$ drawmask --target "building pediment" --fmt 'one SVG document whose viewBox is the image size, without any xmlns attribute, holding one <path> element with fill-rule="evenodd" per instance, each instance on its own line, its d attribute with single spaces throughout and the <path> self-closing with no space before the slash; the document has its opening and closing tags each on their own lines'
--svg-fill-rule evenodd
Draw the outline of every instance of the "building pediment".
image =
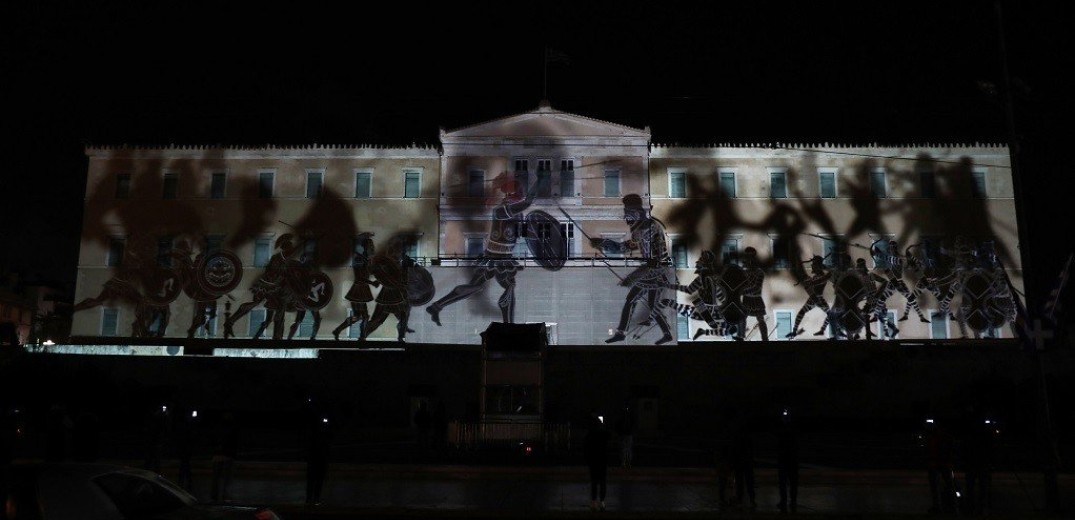
<svg viewBox="0 0 1075 520">
<path fill-rule="evenodd" d="M 648 128 L 640 129 L 599 120 L 556 110 L 544 103 L 535 110 L 493 120 L 450 131 L 441 130 L 441 141 L 446 144 L 477 140 L 550 139 L 595 138 L 642 139 L 648 143 L 650 132 Z"/>
</svg>

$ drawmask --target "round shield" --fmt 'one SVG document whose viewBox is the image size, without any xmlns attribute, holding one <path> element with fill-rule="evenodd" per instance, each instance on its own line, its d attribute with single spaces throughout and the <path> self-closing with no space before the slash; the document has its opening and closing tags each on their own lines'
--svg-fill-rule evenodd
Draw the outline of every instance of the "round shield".
<svg viewBox="0 0 1075 520">
<path fill-rule="evenodd" d="M 402 272 L 399 260 L 395 260 L 388 256 L 379 254 L 370 259 L 369 270 L 373 277 L 384 286 L 395 287 L 401 287 L 403 282 L 402 277 Z"/>
<path fill-rule="evenodd" d="M 144 295 L 147 302 L 151 305 L 161 307 L 169 305 L 174 302 L 183 291 L 185 284 L 184 278 L 178 270 L 170 269 L 154 269 L 149 273 L 144 282 Z"/>
<path fill-rule="evenodd" d="M 855 271 L 848 271 L 838 275 L 835 279 L 834 286 L 838 298 L 842 298 L 845 303 L 848 307 L 858 307 L 857 304 L 866 298 L 868 290 L 866 281 L 863 275 Z"/>
<path fill-rule="evenodd" d="M 964 275 L 961 307 L 967 324 L 972 330 L 980 332 L 989 328 L 992 321 L 988 313 L 987 307 L 992 297 L 992 280 L 987 272 L 979 269 L 975 269 Z"/>
<path fill-rule="evenodd" d="M 225 250 L 218 250 L 206 255 L 201 256 L 195 266 L 195 282 L 201 291 L 211 296 L 220 297 L 232 291 L 241 281 L 243 272 L 241 260 L 233 253 Z"/>
<path fill-rule="evenodd" d="M 566 262 L 568 250 L 566 240 L 561 231 L 560 223 L 552 216 L 546 212 L 539 210 L 535 210 L 526 215 L 526 241 L 537 263 L 544 268 L 551 271 L 557 271 L 563 267 Z"/>
<path fill-rule="evenodd" d="M 305 290 L 301 293 L 297 293 L 298 298 L 297 303 L 307 310 L 319 310 L 325 307 L 331 299 L 333 294 L 333 285 L 331 280 L 325 273 L 318 271 L 310 271 L 305 278 Z"/>
<path fill-rule="evenodd" d="M 407 278 L 407 299 L 412 306 L 419 306 L 424 305 L 432 299 L 435 293 L 435 288 L 433 278 L 430 272 L 420 265 L 414 265 L 409 268 Z"/>
<path fill-rule="evenodd" d="M 747 315 L 746 311 L 742 304 L 742 291 L 744 290 L 747 279 L 746 272 L 738 264 L 727 264 L 717 279 L 724 296 L 724 304 L 721 310 L 727 320 L 734 323 L 744 319 Z"/>
</svg>

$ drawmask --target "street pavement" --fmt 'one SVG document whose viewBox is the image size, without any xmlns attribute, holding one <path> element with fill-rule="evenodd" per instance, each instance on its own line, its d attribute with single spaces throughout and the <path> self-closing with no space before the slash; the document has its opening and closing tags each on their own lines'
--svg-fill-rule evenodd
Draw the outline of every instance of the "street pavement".
<svg viewBox="0 0 1075 520">
<path fill-rule="evenodd" d="M 320 507 L 305 506 L 305 466 L 296 462 L 238 462 L 230 489 L 233 502 L 270 505 L 285 518 L 394 518 L 399 517 L 476 518 L 570 517 L 590 514 L 588 475 L 584 467 L 337 464 L 330 466 Z M 610 470 L 605 516 L 631 518 L 676 518 L 777 515 L 779 499 L 775 469 L 757 469 L 757 509 L 721 506 L 714 471 L 700 468 L 614 468 Z M 801 470 L 798 516 L 875 518 L 926 515 L 931 505 L 926 472 L 885 470 L 845 470 L 806 467 Z M 1004 472 L 994 474 L 992 517 L 1021 518 L 1044 516 L 1041 474 Z M 208 464 L 195 465 L 193 494 L 204 500 L 208 498 L 211 477 Z M 1061 475 L 1062 511 L 1075 512 L 1075 475 Z M 171 463 L 162 468 L 163 475 L 174 479 L 177 467 Z"/>
</svg>

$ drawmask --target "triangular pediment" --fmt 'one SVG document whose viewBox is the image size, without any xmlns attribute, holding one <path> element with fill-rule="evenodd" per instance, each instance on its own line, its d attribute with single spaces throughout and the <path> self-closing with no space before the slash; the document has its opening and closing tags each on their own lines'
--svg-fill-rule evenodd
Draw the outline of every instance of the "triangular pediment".
<svg viewBox="0 0 1075 520">
<path fill-rule="evenodd" d="M 650 136 L 649 128 L 640 129 L 599 120 L 556 110 L 545 104 L 536 110 L 497 119 L 449 131 L 441 131 L 441 141 L 476 138 L 564 138 L 581 137 L 604 138 L 643 138 L 648 140 Z"/>
</svg>

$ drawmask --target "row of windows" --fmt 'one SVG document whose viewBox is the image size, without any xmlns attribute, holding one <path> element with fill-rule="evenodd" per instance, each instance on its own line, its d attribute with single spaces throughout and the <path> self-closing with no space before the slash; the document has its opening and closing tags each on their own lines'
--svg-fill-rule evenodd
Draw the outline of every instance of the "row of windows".
<svg viewBox="0 0 1075 520">
<path fill-rule="evenodd" d="M 819 179 L 818 192 L 820 198 L 837 198 L 837 188 L 838 174 L 837 169 L 819 169 Z M 786 170 L 770 169 L 769 197 L 776 199 L 788 198 L 788 183 Z M 687 198 L 687 171 L 683 169 L 670 169 L 668 192 L 670 198 Z M 735 170 L 721 170 L 716 173 L 716 182 L 721 194 L 728 198 L 737 198 L 736 175 Z M 879 198 L 888 198 L 887 172 L 881 168 L 870 172 L 869 185 L 872 194 Z M 921 198 L 935 198 L 938 193 L 936 175 L 931 171 L 923 171 L 918 173 Z M 987 194 L 985 171 L 973 171 L 972 196 L 976 198 L 985 198 Z"/>
<path fill-rule="evenodd" d="M 119 331 L 118 327 L 120 314 L 119 309 L 111 307 L 106 307 L 102 309 L 100 324 L 100 336 L 119 336 Z M 265 322 L 267 317 L 267 311 L 263 309 L 252 309 L 248 315 L 247 337 L 254 337 Z M 308 338 L 312 335 L 314 323 L 313 313 L 306 313 L 304 319 L 300 322 L 296 337 L 301 338 Z M 217 334 L 217 316 L 213 315 L 196 333 L 196 337 L 200 338 L 213 337 Z M 354 339 L 360 338 L 362 324 L 361 320 L 350 326 L 347 332 L 347 337 Z M 162 325 L 160 316 L 147 326 L 150 333 L 156 333 Z M 271 322 L 267 331 L 262 331 L 261 337 L 271 337 Z M 353 311 L 349 309 L 348 316 L 352 315 Z"/>
<path fill-rule="evenodd" d="M 402 174 L 404 183 L 402 193 L 395 195 L 405 198 L 421 198 L 421 169 L 403 169 Z M 354 171 L 354 198 L 371 198 L 373 194 L 372 171 L 368 170 Z M 309 199 L 320 198 L 324 192 L 324 170 L 307 170 L 306 177 L 305 197 Z M 259 198 L 268 199 L 275 197 L 275 171 L 260 170 L 257 177 L 257 192 Z M 224 199 L 227 194 L 228 174 L 224 172 L 212 172 L 210 178 L 210 183 L 208 195 L 209 199 Z M 168 172 L 163 175 L 162 199 L 168 200 L 179 198 L 179 177 L 177 173 Z M 127 173 L 116 174 L 115 199 L 126 199 L 130 197 L 131 175 Z"/>
</svg>

